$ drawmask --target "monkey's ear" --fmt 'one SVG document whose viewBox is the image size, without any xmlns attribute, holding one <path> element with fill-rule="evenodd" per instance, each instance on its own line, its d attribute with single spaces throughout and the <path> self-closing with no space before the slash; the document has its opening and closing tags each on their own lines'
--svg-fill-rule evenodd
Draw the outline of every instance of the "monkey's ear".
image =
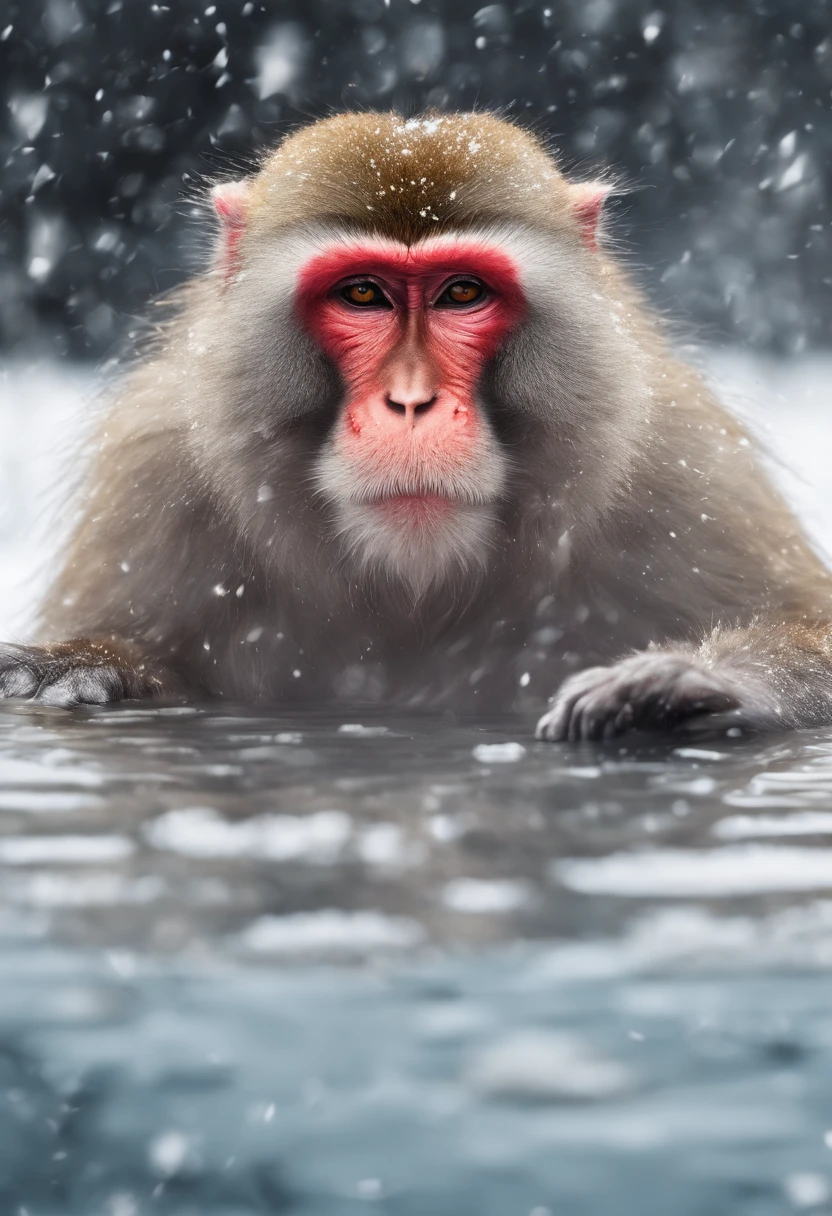
<svg viewBox="0 0 832 1216">
<path fill-rule="evenodd" d="M 605 201 L 613 188 L 605 183 L 591 182 L 572 185 L 572 201 L 573 211 L 579 223 L 584 244 L 592 251 L 598 250 L 598 231 Z"/>
<path fill-rule="evenodd" d="M 238 181 L 221 183 L 211 189 L 211 198 L 215 212 L 221 223 L 220 244 L 218 252 L 218 260 L 225 277 L 230 278 L 239 268 L 240 262 L 239 243 L 246 227 L 248 198 L 251 184 L 250 180 L 245 179 Z"/>
</svg>

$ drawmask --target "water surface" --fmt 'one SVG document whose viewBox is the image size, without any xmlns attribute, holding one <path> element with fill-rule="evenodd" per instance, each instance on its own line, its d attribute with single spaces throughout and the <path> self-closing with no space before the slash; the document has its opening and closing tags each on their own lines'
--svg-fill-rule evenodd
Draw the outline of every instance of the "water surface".
<svg viewBox="0 0 832 1216">
<path fill-rule="evenodd" d="M 832 731 L 761 739 L 694 736 L 570 748 L 535 744 L 524 721 L 468 721 L 358 709 L 273 715 L 225 708 L 121 708 L 67 712 L 6 704 L 0 712 L 0 1211 L 31 1216 L 290 1213 L 340 1216 L 372 1209 L 400 1216 L 608 1216 L 755 1216 L 832 1208 Z"/>
</svg>

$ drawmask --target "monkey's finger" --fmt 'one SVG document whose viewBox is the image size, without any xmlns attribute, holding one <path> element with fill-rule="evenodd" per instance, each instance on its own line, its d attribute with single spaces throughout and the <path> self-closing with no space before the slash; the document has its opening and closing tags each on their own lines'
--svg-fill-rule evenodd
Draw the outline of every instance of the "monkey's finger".
<svg viewBox="0 0 832 1216">
<path fill-rule="evenodd" d="M 603 738 L 610 739 L 624 733 L 633 727 L 634 713 L 631 703 L 627 701 L 618 712 L 615 717 L 611 719 L 605 724 Z"/>
<path fill-rule="evenodd" d="M 17 664 L 0 671 L 0 698 L 28 698 L 34 695 L 39 685 L 39 679 L 33 670 L 23 664 Z"/>
<path fill-rule="evenodd" d="M 625 683 L 610 679 L 606 685 L 584 698 L 580 706 L 581 718 L 581 740 L 597 742 L 611 738 L 629 728 L 633 723 L 634 713 L 630 698 L 630 689 Z"/>
<path fill-rule="evenodd" d="M 548 713 L 543 716 L 538 724 L 536 734 L 537 738 L 555 742 L 564 742 L 568 740 L 570 725 L 573 715 L 573 708 L 582 695 L 580 693 L 573 697 L 560 696 Z"/>
<path fill-rule="evenodd" d="M 592 689 L 608 672 L 609 668 L 593 667 L 570 677 L 562 685 L 552 706 L 538 721 L 535 733 L 537 739 L 552 741 L 566 741 L 569 722 L 574 704 L 585 694 Z"/>
<path fill-rule="evenodd" d="M 591 691 L 583 694 L 574 704 L 572 710 L 568 728 L 568 740 L 572 743 L 589 741 L 592 737 L 591 733 L 594 721 L 597 714 L 597 707 L 601 706 L 602 714 L 605 702 L 606 690 L 602 690 L 600 695 Z M 596 706 L 595 713 L 592 706 Z"/>
<path fill-rule="evenodd" d="M 98 667 L 75 667 L 65 672 L 56 680 L 42 682 L 35 695 L 34 699 L 44 704 L 57 707 L 70 708 L 83 704 L 106 704 L 123 699 L 124 695 L 123 683 L 116 669 L 111 666 L 103 665 Z"/>
<path fill-rule="evenodd" d="M 538 722 L 535 734 L 537 739 L 552 742 L 566 742 L 570 713 L 570 703 L 559 700 Z"/>
<path fill-rule="evenodd" d="M 605 687 L 597 692 L 588 694 L 578 703 L 570 730 L 570 735 L 573 731 L 582 742 L 597 741 L 602 737 L 604 726 L 610 719 L 615 717 L 617 706 L 614 688 Z"/>
</svg>

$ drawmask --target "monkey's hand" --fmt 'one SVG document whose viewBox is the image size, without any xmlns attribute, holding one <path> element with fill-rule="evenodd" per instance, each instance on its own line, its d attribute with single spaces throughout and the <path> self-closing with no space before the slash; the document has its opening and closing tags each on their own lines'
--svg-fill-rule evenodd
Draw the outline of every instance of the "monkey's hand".
<svg viewBox="0 0 832 1216">
<path fill-rule="evenodd" d="M 166 688 L 162 672 L 140 658 L 131 647 L 112 640 L 77 639 L 67 642 L 38 646 L 0 644 L 0 698 L 20 698 L 54 706 L 70 707 L 82 704 L 103 704 L 127 699 L 146 698 L 164 695 Z"/>
<path fill-rule="evenodd" d="M 537 724 L 536 737 L 542 740 L 573 742 L 610 739 L 631 729 L 670 729 L 693 717 L 736 710 L 741 707 L 743 692 L 730 673 L 709 669 L 705 664 L 678 652 L 647 651 L 623 660 L 612 666 L 590 668 L 568 678 L 561 687 L 551 707 Z"/>
</svg>

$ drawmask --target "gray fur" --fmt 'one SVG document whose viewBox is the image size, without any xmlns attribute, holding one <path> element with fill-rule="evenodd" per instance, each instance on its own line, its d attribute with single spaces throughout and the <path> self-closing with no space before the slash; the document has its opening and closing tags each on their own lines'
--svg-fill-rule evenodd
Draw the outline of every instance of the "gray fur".
<svg viewBox="0 0 832 1216">
<path fill-rule="evenodd" d="M 294 275 L 313 247 L 337 235 L 337 228 L 295 229 L 270 237 L 230 283 L 211 273 L 190 284 L 157 345 L 128 378 L 102 429 L 82 518 L 43 617 L 46 636 L 119 638 L 195 696 L 221 696 L 241 700 L 362 699 L 470 710 L 536 712 L 569 674 L 651 646 L 670 647 L 669 658 L 577 678 L 540 725 L 541 738 L 600 738 L 635 724 L 667 725 L 703 710 L 762 705 L 766 679 L 744 675 L 743 655 L 754 651 L 759 669 L 776 653 L 785 668 L 813 666 L 816 694 L 808 698 L 786 681 L 780 692 L 781 711 L 756 714 L 758 725 L 828 720 L 832 694 L 827 641 L 831 581 L 764 473 L 747 438 L 714 400 L 695 372 L 676 361 L 630 285 L 611 263 L 569 238 L 530 227 L 495 225 L 478 233 L 508 250 L 521 267 L 529 315 L 482 377 L 482 407 L 490 421 L 482 464 L 482 502 L 465 498 L 476 522 L 426 575 L 409 572 L 406 550 L 395 561 L 344 522 L 345 498 L 332 467 L 331 436 L 342 392 L 336 372 L 299 327 L 292 309 Z M 55 675 L 55 698 L 98 701 L 135 685 L 62 673 Z M 26 694 L 30 681 L 5 671 L 0 695 Z M 789 631 L 796 624 L 815 640 L 797 644 Z"/>
</svg>

